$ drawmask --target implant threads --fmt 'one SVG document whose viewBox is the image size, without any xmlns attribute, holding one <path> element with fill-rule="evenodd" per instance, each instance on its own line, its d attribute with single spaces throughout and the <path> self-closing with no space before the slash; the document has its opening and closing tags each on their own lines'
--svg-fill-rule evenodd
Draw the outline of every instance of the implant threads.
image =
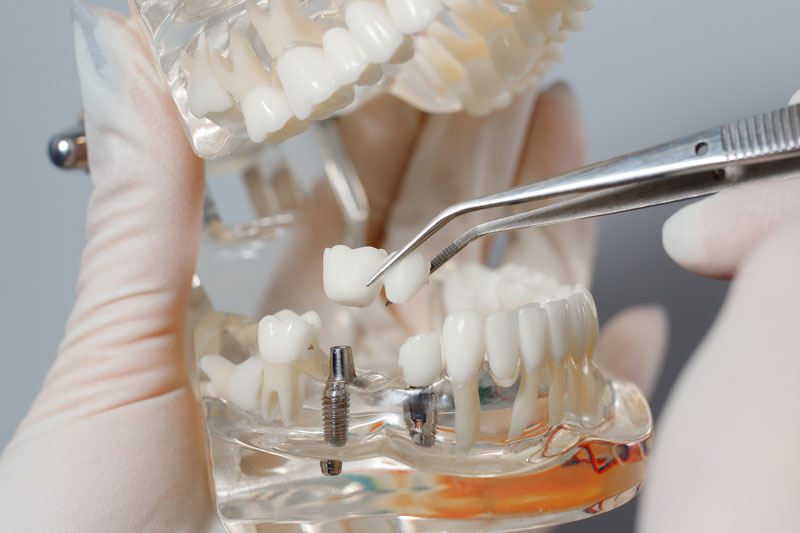
<svg viewBox="0 0 800 533">
<path fill-rule="evenodd" d="M 329 378 L 325 387 L 322 398 L 322 409 L 323 431 L 326 443 L 335 447 L 340 447 L 346 444 L 348 436 L 348 432 L 350 397 L 346 382 L 342 381 L 333 381 Z"/>
<path fill-rule="evenodd" d="M 342 447 L 347 443 L 349 427 L 349 418 L 350 396 L 347 384 L 356 378 L 351 346 L 337 346 L 330 349 L 330 367 L 329 376 L 322 395 L 322 411 L 323 433 L 326 444 L 335 447 Z M 340 475 L 342 468 L 342 464 L 340 460 L 329 459 L 320 461 L 321 472 L 327 476 Z"/>
</svg>

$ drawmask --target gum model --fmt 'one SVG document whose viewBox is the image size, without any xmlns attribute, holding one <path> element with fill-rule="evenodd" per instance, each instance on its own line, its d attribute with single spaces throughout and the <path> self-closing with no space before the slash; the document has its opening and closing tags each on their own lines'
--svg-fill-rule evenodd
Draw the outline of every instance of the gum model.
<svg viewBox="0 0 800 533">
<path fill-rule="evenodd" d="M 329 188 L 346 224 L 338 245 L 303 252 L 316 263 L 302 266 L 317 275 L 315 284 L 297 285 L 297 273 L 278 268 L 270 283 L 295 296 L 294 310 L 276 308 L 270 296 L 256 307 L 269 313 L 258 320 L 213 309 L 199 280 L 206 277 L 202 251 L 190 321 L 194 327 L 191 348 L 205 413 L 217 510 L 225 526 L 234 532 L 374 530 L 427 531 L 508 531 L 572 521 L 610 510 L 632 499 L 643 478 L 653 421 L 645 398 L 633 384 L 618 381 L 596 365 L 592 357 L 598 335 L 598 315 L 593 298 L 584 286 L 567 284 L 512 262 L 493 269 L 473 261 L 453 261 L 432 275 L 430 260 L 418 251 L 404 256 L 375 283 L 366 282 L 392 256 L 385 250 L 364 246 L 369 210 L 362 185 L 347 158 L 330 117 L 350 111 L 379 92 L 389 92 L 425 112 L 486 114 L 510 105 L 513 95 L 535 84 L 561 56 L 569 32 L 580 30 L 592 0 L 134 0 L 133 5 L 150 39 L 196 153 L 209 159 L 237 152 L 235 159 L 209 163 L 209 168 L 242 169 L 258 221 L 225 227 L 210 195 L 206 205 L 204 250 L 214 261 L 239 264 L 258 254 L 269 255 L 305 223 L 311 199 L 295 169 L 285 163 L 294 137 L 313 130 Z M 406 327 L 381 330 L 388 320 Z"/>
</svg>

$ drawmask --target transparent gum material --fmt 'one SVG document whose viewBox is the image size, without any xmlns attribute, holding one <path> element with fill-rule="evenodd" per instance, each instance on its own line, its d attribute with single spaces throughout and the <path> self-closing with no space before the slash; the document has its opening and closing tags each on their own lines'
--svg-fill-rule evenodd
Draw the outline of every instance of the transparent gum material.
<svg viewBox="0 0 800 533">
<path fill-rule="evenodd" d="M 349 386 L 351 409 L 347 444 L 339 449 L 325 444 L 322 426 L 321 401 L 326 378 L 324 368 L 308 375 L 302 413 L 293 427 L 284 427 L 280 420 L 266 420 L 257 412 L 244 411 L 221 397 L 203 397 L 219 515 L 230 531 L 325 531 L 385 529 L 404 531 L 510 531 L 577 520 L 616 508 L 634 497 L 643 478 L 653 420 L 646 400 L 634 385 L 618 381 L 600 369 L 594 375 L 603 392 L 594 414 L 578 418 L 566 402 L 563 421 L 553 427 L 546 423 L 548 383 L 540 385 L 535 421 L 516 441 L 506 441 L 511 409 L 518 385 L 497 387 L 485 366 L 479 378 L 481 413 L 480 436 L 470 452 L 455 449 L 453 392 L 446 377 L 424 391 L 423 410 L 427 410 L 426 437 L 431 438 L 431 423 L 436 424 L 433 436 L 423 447 L 410 416 L 413 403 L 420 404 L 420 390 L 407 388 L 404 381 L 359 369 L 357 382 Z M 255 322 L 236 314 L 210 313 L 196 326 L 194 342 L 196 359 L 220 353 L 231 362 L 240 363 L 255 353 Z M 342 460 L 342 474 L 330 478 L 321 474 L 320 461 Z M 205 374 L 198 372 L 200 390 L 208 383 Z"/>
<path fill-rule="evenodd" d="M 441 47 L 434 34 L 448 33 L 453 46 L 468 46 L 461 42 L 464 32 L 458 28 L 452 31 L 437 21 L 437 29 L 432 34 L 427 31 L 414 36 L 415 48 L 422 52 L 401 64 L 382 64 L 383 77 L 377 85 L 356 87 L 356 100 L 341 112 L 352 109 L 378 92 L 388 91 L 423 111 L 435 113 L 451 113 L 467 108 L 476 113 L 485 113 L 508 104 L 513 93 L 519 92 L 532 85 L 546 73 L 552 63 L 561 60 L 562 46 L 570 31 L 578 31 L 582 25 L 581 12 L 585 7 L 578 7 L 576 11 L 556 14 L 560 23 L 549 30 L 551 34 L 531 44 L 530 57 L 540 57 L 526 66 L 524 70 L 500 81 L 491 66 L 492 61 L 504 61 L 486 57 L 486 42 L 479 42 L 480 57 L 455 61 Z M 270 71 L 275 59 L 270 57 L 247 16 L 244 0 L 131 0 L 132 9 L 142 24 L 180 113 L 194 149 L 200 157 L 211 158 L 230 154 L 249 142 L 241 113 L 235 106 L 226 111 L 210 113 L 206 118 L 196 118 L 189 110 L 187 95 L 188 76 L 181 64 L 181 54 L 193 55 L 200 35 L 205 35 L 209 49 L 227 58 L 229 50 L 229 34 L 232 29 L 242 31 L 264 65 Z M 308 0 L 301 3 L 304 13 L 323 30 L 341 24 L 341 2 L 334 0 Z M 526 20 L 530 24 L 524 2 L 514 1 L 494 2 L 495 17 L 506 17 L 504 30 L 510 30 L 512 24 L 527 36 L 540 31 L 516 25 L 519 20 Z M 464 71 L 479 68 L 478 63 L 487 71 L 483 74 Z M 307 43 L 297 41 L 288 45 L 286 49 Z M 459 65 L 462 60 L 475 64 L 468 67 Z M 467 32 L 473 39 L 478 33 L 469 28 Z M 591 5 L 588 1 L 572 3 Z M 562 8 L 567 9 L 572 5 L 568 2 Z"/>
</svg>

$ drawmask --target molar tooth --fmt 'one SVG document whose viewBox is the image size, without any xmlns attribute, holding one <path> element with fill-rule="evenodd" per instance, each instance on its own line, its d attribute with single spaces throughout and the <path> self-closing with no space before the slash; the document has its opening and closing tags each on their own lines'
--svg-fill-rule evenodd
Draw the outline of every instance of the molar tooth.
<svg viewBox="0 0 800 533">
<path fill-rule="evenodd" d="M 403 33 L 407 34 L 411 34 L 419 32 L 427 28 L 433 20 L 435 20 L 443 10 L 443 4 L 441 0 L 386 0 L 386 6 L 389 14 L 396 27 Z"/>
<path fill-rule="evenodd" d="M 280 317 L 272 315 L 263 317 L 258 325 L 258 345 L 261 356 L 270 363 L 290 363 L 305 353 L 313 344 L 315 340 L 315 326 L 297 315 L 290 316 L 285 313 Z M 316 336 L 318 336 L 318 329 L 316 329 Z"/>
<path fill-rule="evenodd" d="M 254 0 L 246 0 L 246 11 L 253 26 L 261 38 L 268 53 L 274 58 L 279 58 L 285 47 L 293 42 L 302 41 L 317 44 L 321 43 L 322 33 L 319 27 L 305 16 L 301 7 L 301 3 L 295 0 L 270 0 L 267 13 L 260 9 Z"/>
<path fill-rule="evenodd" d="M 399 365 L 409 386 L 414 387 L 427 387 L 431 385 L 440 377 L 443 368 L 442 361 L 440 340 L 438 335 L 433 331 L 415 336 L 409 337 L 401 347 L 399 353 Z"/>
<path fill-rule="evenodd" d="M 486 343 L 488 362 L 492 373 L 497 379 L 499 384 L 507 386 L 512 384 L 517 372 L 519 359 L 519 339 L 517 310 L 512 310 L 493 312 L 486 320 Z"/>
<path fill-rule="evenodd" d="M 524 371 L 521 377 L 520 385 L 514 402 L 508 436 L 509 441 L 518 438 L 533 420 L 538 396 L 539 374 L 548 359 L 549 333 L 546 311 L 538 304 L 530 304 L 520 307 L 517 311 L 520 350 Z"/>
<path fill-rule="evenodd" d="M 386 9 L 380 5 L 368 0 L 355 0 L 348 4 L 345 11 L 345 20 L 349 30 L 370 62 L 378 64 L 403 59 L 397 55 L 407 55 L 408 45 L 403 35 L 393 24 Z"/>
<path fill-rule="evenodd" d="M 338 245 L 324 250 L 323 261 L 323 284 L 326 295 L 335 302 L 344 305 L 355 307 L 366 307 L 374 301 L 383 285 L 382 280 L 378 280 L 368 288 L 366 284 L 370 277 L 383 263 L 387 257 L 386 251 L 369 247 L 353 249 L 343 245 Z"/>
<path fill-rule="evenodd" d="M 273 397 L 277 397 L 281 420 L 284 426 L 292 426 L 298 418 L 302 406 L 305 393 L 305 377 L 299 370 L 296 364 L 275 364 L 266 362 L 264 366 L 261 402 L 262 413 L 265 418 L 271 418 Z"/>
<path fill-rule="evenodd" d="M 259 390 L 262 384 L 263 370 L 263 363 L 258 358 L 252 357 L 242 363 L 233 367 L 230 377 L 228 397 L 232 403 L 245 410 L 256 411 L 259 405 L 258 396 Z"/>
<path fill-rule="evenodd" d="M 323 37 L 323 51 L 329 67 L 336 81 L 341 85 L 355 84 L 366 85 L 377 83 L 382 75 L 382 69 L 378 66 L 369 62 L 364 52 L 359 46 L 353 36 L 347 29 L 340 27 L 334 27 L 326 31 Z"/>
<path fill-rule="evenodd" d="M 386 298 L 390 301 L 397 304 L 408 302 L 428 282 L 430 270 L 430 264 L 420 252 L 414 251 L 389 270 L 385 277 L 384 285 L 386 293 Z"/>
<path fill-rule="evenodd" d="M 249 90 L 242 99 L 240 107 L 250 139 L 254 142 L 262 142 L 270 135 L 283 129 L 294 116 L 283 90 L 273 86 L 263 85 Z"/>
<path fill-rule="evenodd" d="M 213 112 L 223 112 L 234 105 L 234 100 L 228 92 L 221 86 L 212 69 L 209 56 L 209 50 L 205 34 L 201 34 L 198 39 L 193 58 L 184 53 L 182 57 L 182 66 L 189 74 L 187 85 L 187 98 L 190 111 L 195 117 L 201 118 Z"/>
<path fill-rule="evenodd" d="M 484 322 L 483 317 L 475 310 L 462 310 L 449 314 L 445 320 L 442 331 L 442 346 L 447 370 L 453 389 L 455 408 L 456 447 L 464 452 L 470 450 L 478 438 L 480 424 L 480 401 L 478 391 L 478 376 L 483 360 L 485 351 Z"/>
<path fill-rule="evenodd" d="M 276 71 L 286 92 L 293 113 L 300 119 L 305 119 L 309 117 L 320 119 L 328 117 L 335 111 L 344 107 L 354 100 L 354 92 L 352 86 L 348 85 L 340 87 L 336 81 L 323 52 L 320 48 L 308 46 L 297 46 L 286 51 L 277 61 Z"/>
</svg>

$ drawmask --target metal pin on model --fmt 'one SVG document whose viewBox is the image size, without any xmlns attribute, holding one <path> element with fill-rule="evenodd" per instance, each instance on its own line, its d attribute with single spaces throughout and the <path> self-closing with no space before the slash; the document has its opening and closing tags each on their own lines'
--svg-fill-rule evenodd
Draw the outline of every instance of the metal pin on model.
<svg viewBox="0 0 800 533">
<path fill-rule="evenodd" d="M 329 375 L 322 396 L 322 410 L 323 434 L 326 443 L 334 447 L 342 447 L 347 443 L 349 426 L 349 416 L 350 398 L 348 386 L 356 377 L 351 346 L 335 346 L 330 349 L 330 366 Z M 320 461 L 322 473 L 327 476 L 339 475 L 342 470 L 342 461 L 329 459 Z"/>
</svg>

